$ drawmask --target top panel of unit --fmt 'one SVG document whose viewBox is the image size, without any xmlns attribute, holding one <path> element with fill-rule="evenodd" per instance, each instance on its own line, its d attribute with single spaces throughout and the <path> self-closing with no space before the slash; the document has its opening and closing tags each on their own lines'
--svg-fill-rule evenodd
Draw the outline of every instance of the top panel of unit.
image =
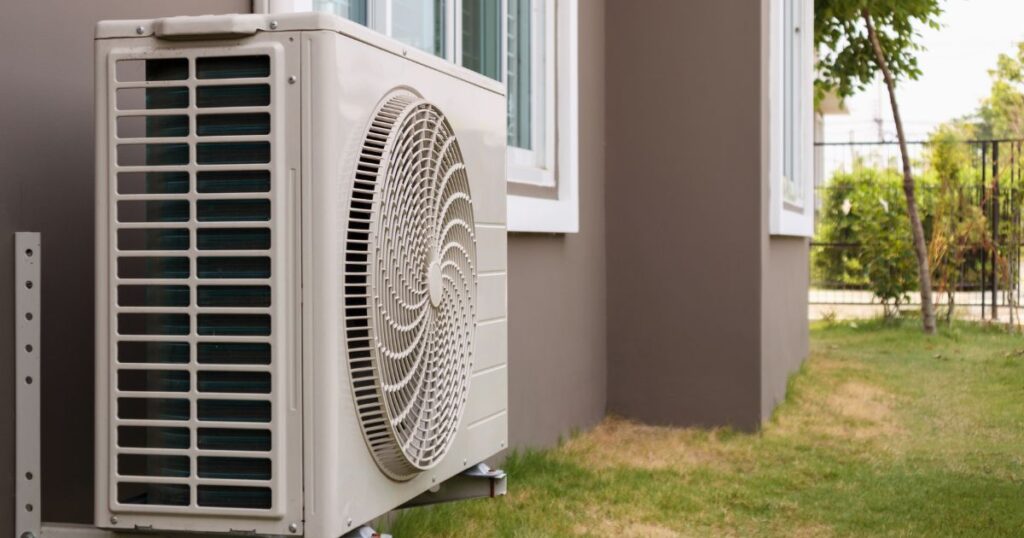
<svg viewBox="0 0 1024 538">
<path fill-rule="evenodd" d="M 169 41 L 222 40 L 242 39 L 266 32 L 327 31 L 334 32 L 440 71 L 501 95 L 505 95 L 505 88 L 500 82 L 456 65 L 446 60 L 404 44 L 361 25 L 338 16 L 326 13 L 306 12 L 282 14 L 241 14 L 186 16 L 154 19 L 100 21 L 96 28 L 95 39 L 155 38 Z"/>
</svg>

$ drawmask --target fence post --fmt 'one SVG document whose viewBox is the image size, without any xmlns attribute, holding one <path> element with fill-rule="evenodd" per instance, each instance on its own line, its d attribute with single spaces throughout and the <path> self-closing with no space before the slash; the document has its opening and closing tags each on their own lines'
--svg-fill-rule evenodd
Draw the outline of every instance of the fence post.
<svg viewBox="0 0 1024 538">
<path fill-rule="evenodd" d="M 991 217 L 992 239 L 991 300 L 991 318 L 993 321 L 998 320 L 998 263 L 999 247 L 999 225 L 1000 209 L 999 200 L 1000 196 L 999 189 L 999 142 L 994 140 L 992 150 L 992 194 L 991 205 L 992 213 Z"/>
<path fill-rule="evenodd" d="M 987 160 L 988 146 L 988 142 L 982 142 L 981 147 L 981 181 L 978 187 L 979 193 L 979 201 L 983 212 L 988 212 L 988 204 L 985 204 L 986 196 L 986 185 L 988 166 Z M 982 251 L 981 256 L 981 277 L 980 296 L 981 300 L 980 317 L 984 321 L 986 312 L 986 297 L 988 268 L 986 267 L 988 259 Z"/>
</svg>

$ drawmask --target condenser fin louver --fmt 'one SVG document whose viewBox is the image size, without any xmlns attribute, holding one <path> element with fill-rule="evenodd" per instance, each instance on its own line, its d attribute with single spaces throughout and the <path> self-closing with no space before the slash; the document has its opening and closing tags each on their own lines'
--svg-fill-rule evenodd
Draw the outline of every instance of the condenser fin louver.
<svg viewBox="0 0 1024 538">
<path fill-rule="evenodd" d="M 270 235 L 272 193 L 271 138 L 271 56 L 182 54 L 144 60 L 114 58 L 116 113 L 111 124 L 116 159 L 112 176 L 114 263 L 110 285 L 116 293 L 113 374 L 115 503 L 147 509 L 193 506 L 197 513 L 224 513 L 228 510 L 268 510 L 272 505 L 274 446 L 270 443 L 273 405 L 271 357 L 273 330 L 271 265 L 275 254 Z"/>
</svg>

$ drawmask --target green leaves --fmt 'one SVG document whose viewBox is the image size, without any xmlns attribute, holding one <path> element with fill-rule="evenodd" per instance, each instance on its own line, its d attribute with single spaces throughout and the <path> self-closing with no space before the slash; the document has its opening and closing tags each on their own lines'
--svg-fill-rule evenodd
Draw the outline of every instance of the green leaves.
<svg viewBox="0 0 1024 538">
<path fill-rule="evenodd" d="M 921 75 L 916 56 L 921 47 L 916 41 L 920 36 L 919 30 L 924 27 L 939 28 L 937 20 L 942 11 L 937 0 L 815 0 L 815 45 L 819 55 L 817 63 L 818 78 L 815 83 L 816 93 L 820 96 L 829 91 L 834 91 L 843 99 L 865 88 L 879 72 L 863 17 L 865 9 L 872 19 L 894 80 L 915 79 Z"/>
<path fill-rule="evenodd" d="M 998 57 L 996 68 L 990 71 L 992 82 L 990 94 L 983 102 L 978 112 L 979 129 L 984 136 L 991 138 L 1019 138 L 1024 136 L 1024 78 L 1024 43 L 1020 43 L 1014 54 L 1002 54 Z"/>
<path fill-rule="evenodd" d="M 893 312 L 889 308 L 906 302 L 908 293 L 917 286 L 917 269 L 910 230 L 907 224 L 906 202 L 902 190 L 902 178 L 896 171 L 868 168 L 856 163 L 852 173 L 839 172 L 831 178 L 822 210 L 818 241 L 836 245 L 857 245 L 853 248 L 832 248 L 816 255 L 814 261 L 815 271 L 826 280 L 836 285 L 869 288 L 887 308 L 887 313 Z"/>
</svg>

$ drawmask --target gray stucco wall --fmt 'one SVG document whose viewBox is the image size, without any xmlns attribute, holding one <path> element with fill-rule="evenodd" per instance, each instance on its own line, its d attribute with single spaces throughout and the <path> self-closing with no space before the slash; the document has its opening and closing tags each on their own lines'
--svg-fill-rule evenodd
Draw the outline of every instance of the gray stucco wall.
<svg viewBox="0 0 1024 538">
<path fill-rule="evenodd" d="M 606 36 L 607 175 L 609 411 L 653 423 L 683 425 L 730 425 L 750 431 L 760 424 L 760 363 L 762 202 L 761 123 L 761 39 L 760 0 L 728 0 L 716 2 L 680 2 L 676 0 L 648 0 L 639 10 L 635 2 L 608 2 L 606 18 L 615 26 Z"/>
</svg>

